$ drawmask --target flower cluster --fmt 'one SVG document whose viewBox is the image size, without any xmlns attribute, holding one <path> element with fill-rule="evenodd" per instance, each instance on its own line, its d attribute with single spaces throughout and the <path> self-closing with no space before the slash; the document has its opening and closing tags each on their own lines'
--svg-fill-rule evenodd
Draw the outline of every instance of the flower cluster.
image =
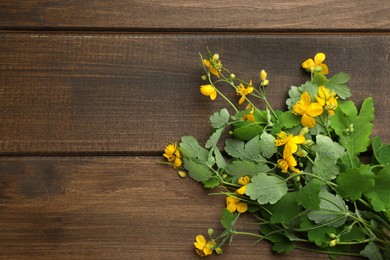
<svg viewBox="0 0 390 260">
<path fill-rule="evenodd" d="M 221 247 L 235 235 L 249 235 L 259 240 L 269 240 L 273 245 L 273 250 L 282 254 L 297 249 L 328 253 L 332 256 L 345 255 L 365 257 L 371 259 L 390 259 L 390 145 L 381 141 L 379 137 L 371 137 L 374 117 L 373 98 L 366 98 L 359 109 L 354 102 L 347 99 L 352 95 L 347 84 L 351 76 L 342 72 L 328 78 L 329 69 L 325 62 L 325 53 L 319 53 L 303 62 L 301 67 L 310 73 L 310 79 L 299 86 L 292 86 L 288 92 L 287 107 L 285 111 L 273 109 L 265 93 L 270 84 L 266 70 L 261 70 L 256 80 L 241 80 L 223 66 L 219 55 L 208 51 L 206 59 L 200 54 L 205 74 L 201 78 L 208 83 L 200 85 L 200 92 L 212 100 L 224 99 L 231 108 L 221 108 L 209 117 L 213 131 L 203 147 L 193 136 L 183 136 L 179 145 L 171 142 L 165 149 L 164 156 L 182 177 L 187 175 L 204 186 L 225 197 L 225 206 L 221 214 L 221 223 L 225 231 L 215 237 L 211 228 L 208 233 L 209 240 L 202 235 L 197 235 L 194 244 L 196 253 L 202 256 L 222 253 Z M 254 215 L 260 230 L 255 232 L 238 231 L 236 225 L 241 215 L 249 213 Z M 232 100 L 225 95 L 228 88 L 236 98 Z M 223 133 L 228 133 L 230 137 L 223 139 Z M 360 159 L 363 152 L 366 160 Z"/>
</svg>

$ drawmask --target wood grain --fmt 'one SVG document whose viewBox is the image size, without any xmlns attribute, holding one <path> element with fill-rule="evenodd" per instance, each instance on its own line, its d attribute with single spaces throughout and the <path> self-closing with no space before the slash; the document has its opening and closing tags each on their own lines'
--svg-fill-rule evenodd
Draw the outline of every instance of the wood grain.
<svg viewBox="0 0 390 260">
<path fill-rule="evenodd" d="M 171 167 L 161 165 L 157 163 L 162 157 L 53 157 L 0 157 L 0 259 L 199 259 L 193 249 L 194 237 L 199 234 L 206 234 L 209 226 L 220 232 L 219 212 L 225 207 L 223 198 L 219 196 L 209 196 L 207 191 L 189 178 L 181 179 Z M 225 252 L 223 259 L 280 259 L 327 259 L 327 256 L 296 251 L 290 255 L 277 255 L 271 252 L 270 246 L 266 241 L 256 245 L 251 245 L 254 240 L 248 237 L 236 237 L 232 246 L 224 248 Z M 254 223 L 254 218 L 247 216 L 239 221 L 239 230 L 257 232 L 257 227 L 246 222 Z"/>
<path fill-rule="evenodd" d="M 181 34 L 177 35 L 155 34 L 105 34 L 7 33 L 0 35 L 1 48 L 0 57 L 0 150 L 2 154 L 58 153 L 109 153 L 158 154 L 169 141 L 177 141 L 182 135 L 194 135 L 204 142 L 210 133 L 208 118 L 215 111 L 227 106 L 219 96 L 214 103 L 200 94 L 199 87 L 203 82 L 200 78 L 202 70 L 198 52 L 206 50 L 206 46 L 219 53 L 224 64 L 239 77 L 257 82 L 259 69 L 267 69 L 271 83 L 268 89 L 268 96 L 275 108 L 284 109 L 289 86 L 302 84 L 309 77 L 300 67 L 302 61 L 320 51 L 326 52 L 331 75 L 344 70 L 352 75 L 350 83 L 354 100 L 359 104 L 365 97 L 373 96 L 377 105 L 374 134 L 379 135 L 386 141 L 390 141 L 388 127 L 390 123 L 390 89 L 388 77 L 390 70 L 390 35 L 279 35 L 235 34 L 217 35 Z"/>
<path fill-rule="evenodd" d="M 362 0 L 348 1 L 328 0 L 278 1 L 250 0 L 246 1 L 224 0 L 209 1 L 205 0 L 191 1 L 164 1 L 118 0 L 114 2 L 102 0 L 82 1 L 77 0 L 63 1 L 45 0 L 23 1 L 8 0 L 0 2 L 0 29 L 68 29 L 99 30 L 104 29 L 113 30 L 117 29 L 128 30 L 164 30 L 168 31 L 177 30 L 207 31 L 224 30 L 290 31 L 337 30 L 365 30 L 390 31 L 390 2 L 386 0 Z"/>
</svg>

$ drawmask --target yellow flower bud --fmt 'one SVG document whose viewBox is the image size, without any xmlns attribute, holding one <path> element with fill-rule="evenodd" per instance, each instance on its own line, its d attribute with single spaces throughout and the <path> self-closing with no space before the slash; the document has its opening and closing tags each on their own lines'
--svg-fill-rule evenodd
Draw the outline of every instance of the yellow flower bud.
<svg viewBox="0 0 390 260">
<path fill-rule="evenodd" d="M 306 157 L 308 154 L 305 150 L 299 149 L 298 150 L 295 154 L 300 157 Z"/>
<path fill-rule="evenodd" d="M 235 74 L 232 73 L 230 76 L 233 80 L 236 76 L 235 75 Z"/>
<path fill-rule="evenodd" d="M 219 255 L 223 254 L 222 253 L 222 249 L 219 247 L 215 249 L 215 252 Z"/>
<path fill-rule="evenodd" d="M 300 132 L 300 135 L 304 135 L 303 136 L 307 134 L 309 132 L 308 127 L 303 127 Z"/>
<path fill-rule="evenodd" d="M 214 231 L 212 228 L 209 228 L 208 231 L 208 235 L 211 237 L 213 235 Z"/>
<path fill-rule="evenodd" d="M 204 75 L 200 78 L 205 81 L 206 79 L 207 81 L 207 77 Z"/>
<path fill-rule="evenodd" d="M 186 177 L 186 172 L 182 171 L 177 171 L 178 175 L 183 178 Z"/>
<path fill-rule="evenodd" d="M 334 240 L 330 241 L 329 246 L 331 247 L 335 247 L 336 246 L 338 241 L 336 240 L 338 239 L 332 239 Z"/>
<path fill-rule="evenodd" d="M 266 80 L 267 76 L 267 74 L 265 70 L 261 70 L 260 74 L 260 78 L 262 82 L 263 81 Z"/>
<path fill-rule="evenodd" d="M 265 86 L 264 87 L 268 85 L 269 83 L 269 81 L 267 79 L 261 82 L 261 86 Z"/>
<path fill-rule="evenodd" d="M 212 58 L 213 61 L 218 61 L 219 59 L 219 54 L 214 54 Z"/>
</svg>

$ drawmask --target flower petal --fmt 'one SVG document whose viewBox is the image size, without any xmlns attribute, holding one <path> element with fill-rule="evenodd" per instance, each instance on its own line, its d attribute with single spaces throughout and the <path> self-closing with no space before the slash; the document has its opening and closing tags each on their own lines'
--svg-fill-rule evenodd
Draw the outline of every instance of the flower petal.
<svg viewBox="0 0 390 260">
<path fill-rule="evenodd" d="M 308 106 L 308 110 L 307 108 L 306 112 L 309 116 L 314 117 L 321 115 L 323 112 L 323 107 L 318 103 L 312 103 Z"/>
<path fill-rule="evenodd" d="M 304 136 L 302 135 L 298 135 L 294 137 L 293 136 L 292 142 L 294 142 L 296 144 L 301 144 L 305 142 L 306 140 Z"/>
<path fill-rule="evenodd" d="M 248 210 L 248 206 L 247 203 L 243 202 L 239 202 L 238 204 L 237 202 L 237 210 L 239 213 L 243 213 L 247 211 Z"/>
<path fill-rule="evenodd" d="M 322 67 L 322 71 L 320 72 L 324 75 L 327 75 L 329 71 L 328 66 L 327 65 L 322 63 L 322 64 L 317 65 L 321 67 Z"/>
<path fill-rule="evenodd" d="M 206 240 L 203 235 L 200 235 L 196 236 L 196 242 L 194 242 L 194 246 L 198 249 L 203 250 L 203 248 L 204 248 L 206 244 Z"/>
<path fill-rule="evenodd" d="M 314 63 L 313 59 L 309 58 L 311 59 L 308 59 L 302 63 L 302 68 L 310 70 L 314 69 L 314 67 L 315 63 Z"/>
<path fill-rule="evenodd" d="M 303 114 L 301 120 L 301 124 L 305 127 L 311 128 L 315 126 L 316 122 L 314 119 L 314 118 L 311 117 L 306 114 Z"/>
<path fill-rule="evenodd" d="M 237 192 L 237 193 L 241 195 L 244 195 L 245 194 L 246 186 L 246 185 L 243 186 L 235 191 Z"/>
<path fill-rule="evenodd" d="M 325 59 L 326 57 L 324 53 L 317 53 L 314 58 L 314 63 L 317 65 L 321 64 Z"/>
</svg>

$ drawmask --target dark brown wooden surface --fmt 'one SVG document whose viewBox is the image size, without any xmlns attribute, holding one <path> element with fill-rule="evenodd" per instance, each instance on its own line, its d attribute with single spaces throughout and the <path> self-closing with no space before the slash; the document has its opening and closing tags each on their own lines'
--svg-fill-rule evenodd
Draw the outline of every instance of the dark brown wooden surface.
<svg viewBox="0 0 390 260">
<path fill-rule="evenodd" d="M 68 29 L 75 28 L 92 29 L 96 28 L 129 30 L 195 30 L 199 31 L 222 30 L 265 30 L 269 31 L 324 30 L 369 30 L 390 31 L 390 2 L 386 0 L 358 0 L 350 1 L 328 0 L 305 0 L 297 1 L 281 0 L 277 1 L 255 0 L 240 1 L 232 0 L 165 1 L 119 0 L 114 1 L 98 0 L 87 1 L 71 0 L 66 1 L 44 0 L 27 1 L 17 0 L 6 0 L 0 2 L 0 28 L 9 29 L 41 28 L 48 29 Z"/>
<path fill-rule="evenodd" d="M 219 52 L 224 64 L 239 76 L 257 81 L 259 69 L 267 69 L 271 82 L 268 90 L 269 98 L 276 108 L 285 109 L 285 102 L 290 86 L 303 83 L 309 76 L 300 69 L 301 62 L 318 51 L 323 51 L 328 54 L 327 63 L 332 74 L 342 71 L 352 74 L 351 87 L 354 100 L 360 103 L 365 97 L 373 96 L 377 105 L 375 132 L 385 140 L 390 141 L 388 129 L 390 114 L 389 98 L 390 88 L 385 88 L 390 70 L 389 56 L 390 44 L 390 35 L 247 35 L 209 35 L 187 34 L 173 35 L 151 34 L 113 34 L 107 35 L 93 34 L 81 35 L 77 34 L 10 33 L 1 35 L 2 49 L 0 56 L 2 71 L 0 78 L 0 95 L 2 102 L 0 133 L 1 152 L 6 154 L 23 153 L 133 153 L 159 153 L 168 141 L 176 141 L 183 135 L 192 134 L 204 140 L 210 132 L 209 116 L 220 107 L 227 106 L 220 97 L 215 103 L 200 94 L 202 67 L 198 52 L 204 51 L 208 45 Z"/>
<path fill-rule="evenodd" d="M 218 196 L 208 196 L 205 190 L 188 178 L 180 179 L 175 171 L 157 163 L 162 157 L 89 157 L 4 157 L 0 159 L 0 259 L 7 259 L 199 259 L 193 251 L 193 243 L 196 235 L 207 232 L 208 227 L 221 231 L 218 221 L 220 212 L 224 206 L 224 199 Z M 313 259 L 313 254 L 297 251 L 289 255 L 278 255 L 271 252 L 269 243 L 264 242 L 254 245 L 255 239 L 241 236 L 235 238 L 233 245 L 225 248 L 225 255 L 211 259 Z M 240 220 L 238 230 L 257 232 L 254 218 L 247 216 Z M 315 258 L 326 260 L 327 256 L 323 255 Z"/>
<path fill-rule="evenodd" d="M 268 89 L 269 98 L 276 108 L 283 109 L 289 86 L 300 84 L 309 76 L 300 69 L 301 62 L 319 51 L 326 52 L 331 74 L 344 71 L 353 75 L 350 84 L 354 100 L 359 103 L 368 95 L 375 98 L 376 116 L 374 133 L 389 143 L 390 93 L 389 79 L 390 71 L 390 2 L 386 0 L 322 1 L 157 1 L 51 1 L 47 0 L 19 1 L 0 1 L 0 259 L 198 259 L 193 249 L 194 236 L 205 233 L 210 226 L 220 231 L 219 214 L 224 205 L 224 198 L 208 195 L 208 191 L 188 178 L 182 180 L 172 168 L 157 163 L 164 159 L 160 155 L 168 141 L 177 141 L 183 135 L 194 135 L 204 142 L 210 132 L 209 115 L 226 104 L 219 98 L 213 102 L 199 93 L 202 70 L 198 53 L 205 51 L 206 46 L 219 53 L 224 64 L 241 78 L 257 80 L 259 69 L 267 69 L 271 83 Z M 236 237 L 232 246 L 224 248 L 224 255 L 210 257 L 216 259 L 329 259 L 325 255 L 296 251 L 288 255 L 273 254 L 267 241 L 252 246 L 253 237 Z M 244 231 L 257 231 L 249 215 L 239 225 Z"/>
</svg>

